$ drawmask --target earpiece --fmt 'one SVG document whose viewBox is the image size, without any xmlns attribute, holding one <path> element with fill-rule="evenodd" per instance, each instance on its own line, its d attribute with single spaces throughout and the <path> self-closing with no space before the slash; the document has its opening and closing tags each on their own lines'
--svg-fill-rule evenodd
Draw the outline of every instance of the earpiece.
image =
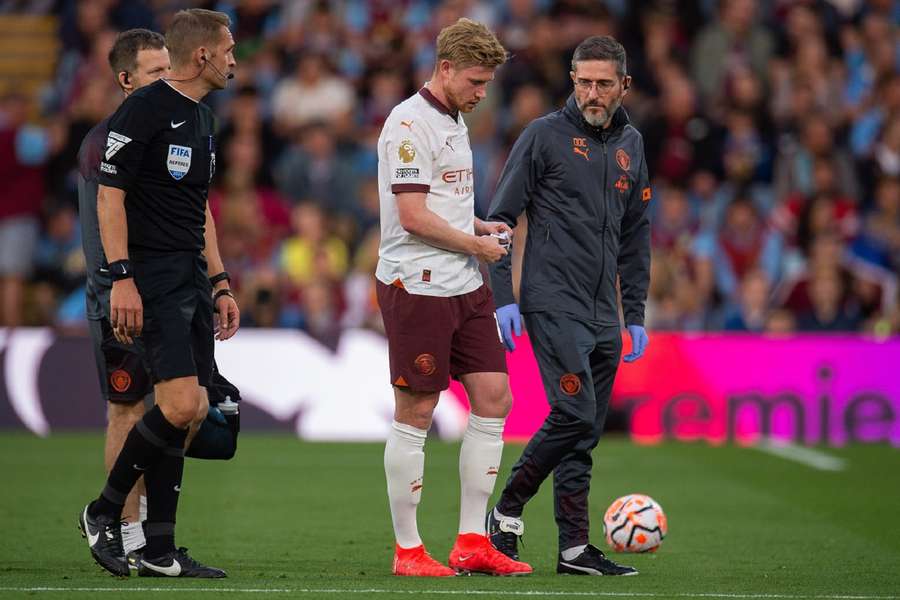
<svg viewBox="0 0 900 600">
<path fill-rule="evenodd" d="M 124 79 L 124 84 L 129 85 L 130 85 L 130 79 L 129 74 L 127 71 L 123 71 L 124 75 L 123 81 Z"/>
</svg>

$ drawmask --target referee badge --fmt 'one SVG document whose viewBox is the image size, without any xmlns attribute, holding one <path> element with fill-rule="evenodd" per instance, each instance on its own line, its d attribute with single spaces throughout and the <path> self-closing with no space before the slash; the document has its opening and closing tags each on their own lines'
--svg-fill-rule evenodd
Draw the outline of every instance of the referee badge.
<svg viewBox="0 0 900 600">
<path fill-rule="evenodd" d="M 167 159 L 167 167 L 170 174 L 176 181 L 181 180 L 188 172 L 190 168 L 192 148 L 183 146 L 170 144 Z"/>
</svg>

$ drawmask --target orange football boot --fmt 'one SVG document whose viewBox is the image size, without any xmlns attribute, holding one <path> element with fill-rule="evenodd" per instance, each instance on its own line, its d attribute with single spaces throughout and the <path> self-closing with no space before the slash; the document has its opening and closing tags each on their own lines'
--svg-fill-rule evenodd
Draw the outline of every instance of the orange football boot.
<svg viewBox="0 0 900 600">
<path fill-rule="evenodd" d="M 430 577 L 450 577 L 455 576 L 456 572 L 432 558 L 425 549 L 424 545 L 406 549 L 396 545 L 392 571 L 394 575 L 401 576 Z"/>
<path fill-rule="evenodd" d="M 532 567 L 527 563 L 514 560 L 494 548 L 487 536 L 474 533 L 466 533 L 458 536 L 449 558 L 449 566 L 458 572 L 467 574 L 472 573 L 481 573 L 499 576 L 509 576 L 526 575 L 532 573 Z"/>
</svg>

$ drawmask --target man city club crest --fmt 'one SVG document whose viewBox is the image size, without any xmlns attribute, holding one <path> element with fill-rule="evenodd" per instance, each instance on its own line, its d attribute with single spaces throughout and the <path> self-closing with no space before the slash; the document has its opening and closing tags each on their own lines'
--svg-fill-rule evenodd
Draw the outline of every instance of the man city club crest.
<svg viewBox="0 0 900 600">
<path fill-rule="evenodd" d="M 191 163 L 191 148 L 178 145 L 169 145 L 167 160 L 167 167 L 170 174 L 176 181 L 182 179 L 189 171 Z"/>
</svg>

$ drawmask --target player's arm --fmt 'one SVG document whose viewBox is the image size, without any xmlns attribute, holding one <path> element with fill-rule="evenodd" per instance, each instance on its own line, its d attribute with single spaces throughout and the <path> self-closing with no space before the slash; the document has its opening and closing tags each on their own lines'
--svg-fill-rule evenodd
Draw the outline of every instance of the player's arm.
<svg viewBox="0 0 900 600">
<path fill-rule="evenodd" d="M 148 118 L 151 110 L 142 99 L 131 97 L 124 102 L 110 120 L 106 147 L 100 166 L 97 202 L 98 221 L 101 238 L 113 282 L 110 297 L 110 320 L 114 334 L 119 341 L 133 344 L 133 338 L 141 334 L 143 325 L 143 309 L 140 295 L 134 282 L 133 273 L 128 257 L 128 227 L 125 203 L 126 193 L 133 185 L 139 172 L 147 144 L 153 135 L 152 119 Z"/>
<path fill-rule="evenodd" d="M 240 313 L 234 297 L 230 291 L 230 280 L 217 277 L 226 272 L 218 248 L 216 227 L 207 201 L 204 236 L 205 240 L 205 256 L 207 261 L 208 271 L 211 280 L 218 280 L 214 283 L 213 290 L 215 301 L 215 308 L 218 319 L 218 326 L 217 339 L 221 341 L 231 338 L 240 326 Z"/>
<path fill-rule="evenodd" d="M 621 221 L 620 248 L 617 262 L 625 324 L 643 326 L 645 305 L 650 281 L 650 225 L 647 213 L 652 194 L 643 148 L 641 148 L 638 180 L 629 197 L 628 205 Z"/>
<path fill-rule="evenodd" d="M 488 221 L 503 223 L 511 228 L 515 226 L 520 215 L 524 212 L 533 193 L 537 181 L 541 175 L 543 162 L 536 144 L 537 138 L 536 133 L 537 125 L 533 123 L 527 127 L 516 141 L 504 166 L 488 214 Z M 496 305 L 500 307 L 516 303 L 513 291 L 512 277 L 511 254 L 490 265 L 491 282 Z"/>
<path fill-rule="evenodd" d="M 401 227 L 430 245 L 452 251 L 475 256 L 480 260 L 491 263 L 496 261 L 507 254 L 506 250 L 500 246 L 497 239 L 488 236 L 471 235 L 450 225 L 447 221 L 426 207 L 426 192 L 403 192 L 395 194 Z"/>
</svg>

